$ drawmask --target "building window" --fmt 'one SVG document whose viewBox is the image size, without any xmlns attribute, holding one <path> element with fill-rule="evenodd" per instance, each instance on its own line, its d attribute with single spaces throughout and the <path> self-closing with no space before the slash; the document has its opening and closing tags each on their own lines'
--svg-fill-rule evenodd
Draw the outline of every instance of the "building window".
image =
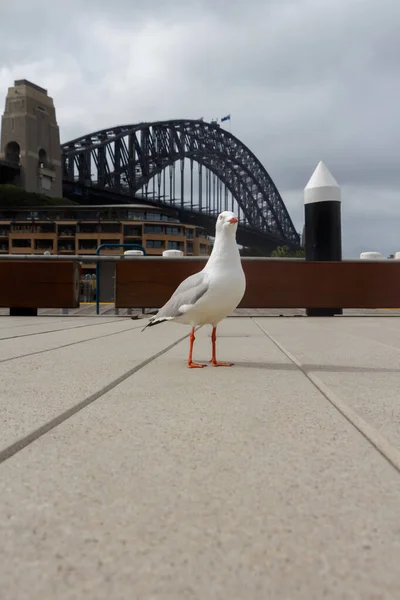
<svg viewBox="0 0 400 600">
<path fill-rule="evenodd" d="M 74 237 L 76 232 L 76 228 L 72 226 L 59 226 L 58 229 L 58 236 L 61 237 Z"/>
<path fill-rule="evenodd" d="M 120 244 L 120 240 L 118 239 L 102 239 L 101 241 L 100 239 L 101 245 L 106 244 Z"/>
<path fill-rule="evenodd" d="M 184 243 L 182 242 L 175 241 L 169 240 L 168 243 L 168 249 L 174 249 L 184 251 Z"/>
<path fill-rule="evenodd" d="M 124 243 L 129 244 L 142 245 L 142 238 L 136 237 L 127 237 L 125 238 L 124 239 Z"/>
<path fill-rule="evenodd" d="M 149 248 L 164 249 L 165 247 L 165 242 L 162 240 L 147 240 L 146 243 L 146 247 Z"/>
<path fill-rule="evenodd" d="M 78 233 L 86 234 L 90 234 L 97 233 L 99 228 L 97 224 L 92 224 L 88 223 L 84 224 L 85 223 L 79 223 L 77 229 Z"/>
<path fill-rule="evenodd" d="M 143 212 L 129 211 L 127 212 L 127 216 L 126 218 L 130 220 L 145 220 L 145 213 Z"/>
<path fill-rule="evenodd" d="M 62 220 L 74 220 L 78 218 L 75 212 L 63 211 L 47 210 L 49 211 L 42 211 L 38 213 L 38 218 L 44 220 L 55 220 L 53 221 Z"/>
<path fill-rule="evenodd" d="M 74 242 L 70 241 L 59 241 L 58 244 L 58 251 L 61 252 L 67 251 L 70 252 L 72 251 L 73 253 L 75 250 L 75 246 Z"/>
<path fill-rule="evenodd" d="M 128 225 L 125 225 L 124 228 L 124 235 L 126 236 L 137 237 L 141 237 L 142 233 L 142 228 Z"/>
<path fill-rule="evenodd" d="M 53 250 L 53 244 L 52 240 L 40 239 L 35 239 L 34 242 L 34 246 L 35 250 L 46 251 Z"/>
<path fill-rule="evenodd" d="M 148 220 L 159 221 L 161 220 L 161 216 L 160 213 L 148 212 L 147 211 L 146 216 Z"/>
<path fill-rule="evenodd" d="M 200 244 L 200 254 L 207 254 L 207 246 L 203 244 Z"/>
<path fill-rule="evenodd" d="M 165 233 L 165 229 L 163 226 L 155 225 L 145 225 L 144 230 L 145 234 L 154 234 L 161 235 Z"/>
<path fill-rule="evenodd" d="M 167 227 L 166 230 L 168 235 L 182 235 L 182 228 L 178 227 Z"/>
<path fill-rule="evenodd" d="M 31 248 L 31 240 L 29 239 L 13 239 L 12 242 L 12 246 L 15 248 Z"/>
<path fill-rule="evenodd" d="M 43 224 L 39 224 L 37 228 L 38 233 L 45 233 L 43 234 L 55 233 L 55 223 L 41 223 Z"/>
<path fill-rule="evenodd" d="M 82 239 L 83 240 L 79 240 L 79 250 L 96 250 L 98 245 L 96 239 L 93 240 L 89 239 L 88 240 Z"/>
<path fill-rule="evenodd" d="M 119 234 L 121 231 L 121 225 L 118 223 L 102 223 L 100 226 L 100 231 L 101 233 L 112 234 Z"/>
<path fill-rule="evenodd" d="M 186 250 L 188 254 L 193 254 L 193 243 L 191 242 L 187 242 L 186 247 L 187 250 Z"/>
<path fill-rule="evenodd" d="M 37 232 L 37 227 L 35 227 L 31 225 L 13 224 L 12 227 L 12 231 L 18 233 L 33 233 Z"/>
<path fill-rule="evenodd" d="M 107 218 L 107 213 L 98 211 L 80 211 L 79 209 L 78 214 L 78 218 L 83 221 L 97 221 L 101 218 Z"/>
</svg>

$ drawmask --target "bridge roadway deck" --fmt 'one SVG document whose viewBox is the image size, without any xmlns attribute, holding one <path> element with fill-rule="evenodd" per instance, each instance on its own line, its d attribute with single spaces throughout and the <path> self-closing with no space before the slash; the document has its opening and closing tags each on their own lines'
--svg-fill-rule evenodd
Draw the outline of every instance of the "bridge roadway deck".
<svg viewBox="0 0 400 600">
<path fill-rule="evenodd" d="M 120 317 L 57 317 L 0 318 L 0 587 L 3 600 L 91 600 L 160 599 L 243 600 L 398 599 L 400 587 L 400 417 L 399 389 L 400 325 L 399 318 L 353 317 L 329 319 L 239 317 L 227 319 L 220 327 L 219 358 L 236 362 L 233 368 L 187 370 L 188 329 L 169 323 L 140 333 L 143 322 Z M 195 354 L 198 361 L 210 358 L 210 330 L 202 327 L 197 334 Z"/>
</svg>

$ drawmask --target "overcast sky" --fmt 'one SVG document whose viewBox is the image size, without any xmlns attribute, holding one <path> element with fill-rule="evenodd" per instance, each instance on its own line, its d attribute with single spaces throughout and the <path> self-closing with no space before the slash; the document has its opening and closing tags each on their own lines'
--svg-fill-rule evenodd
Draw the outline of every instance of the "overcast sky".
<svg viewBox="0 0 400 600">
<path fill-rule="evenodd" d="M 113 125 L 174 118 L 215 118 L 232 113 L 231 131 L 257 155 L 276 184 L 299 231 L 303 224 L 303 189 L 320 159 L 324 161 L 342 187 L 343 241 L 345 257 L 355 257 L 364 250 L 378 250 L 387 255 L 400 249 L 400 4 L 399 0 L 174 0 L 71 0 L 64 2 L 21 0 L 17 3 L 0 2 L 0 99 L 17 78 L 26 78 L 47 89 L 55 101 L 62 142 Z"/>
</svg>

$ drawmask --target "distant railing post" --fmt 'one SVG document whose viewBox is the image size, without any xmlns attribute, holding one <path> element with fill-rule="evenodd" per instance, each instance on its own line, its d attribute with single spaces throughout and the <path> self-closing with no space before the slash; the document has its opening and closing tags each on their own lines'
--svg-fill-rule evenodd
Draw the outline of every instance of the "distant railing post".
<svg viewBox="0 0 400 600">
<path fill-rule="evenodd" d="M 381 253 L 374 251 L 368 252 L 370 251 L 366 252 L 362 252 L 360 255 L 360 259 L 365 260 L 381 260 L 384 258 Z"/>
<path fill-rule="evenodd" d="M 184 256 L 184 254 L 182 251 L 175 249 L 171 249 L 167 250 L 164 250 L 162 254 L 163 257 L 171 258 L 174 257 L 179 257 L 179 258 Z"/>
<path fill-rule="evenodd" d="M 338 184 L 324 163 L 320 161 L 304 190 L 304 199 L 305 221 L 304 231 L 305 243 L 305 261 L 342 261 L 341 207 L 341 191 Z M 337 314 L 342 314 L 342 308 L 306 308 L 306 316 L 333 316 Z"/>
</svg>

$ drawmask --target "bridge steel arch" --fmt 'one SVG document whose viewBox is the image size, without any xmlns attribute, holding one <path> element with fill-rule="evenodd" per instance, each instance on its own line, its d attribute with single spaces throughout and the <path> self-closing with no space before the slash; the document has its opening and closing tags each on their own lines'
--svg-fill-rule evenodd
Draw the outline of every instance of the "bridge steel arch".
<svg viewBox="0 0 400 600">
<path fill-rule="evenodd" d="M 193 161 L 199 164 L 199 173 L 203 167 L 214 174 L 230 191 L 240 210 L 239 232 L 253 233 L 268 240 L 269 245 L 286 244 L 293 248 L 300 247 L 300 236 L 296 230 L 285 205 L 271 177 L 256 156 L 238 139 L 215 123 L 208 123 L 201 120 L 171 120 L 114 127 L 95 132 L 62 144 L 63 176 L 64 185 L 71 184 L 120 197 L 129 196 L 131 201 L 142 188 L 146 188 L 152 178 L 157 178 L 159 191 L 162 171 L 180 161 L 181 199 L 170 198 L 169 202 L 159 194 L 157 203 L 173 206 L 195 217 L 209 217 L 215 218 L 216 213 L 224 209 L 222 201 L 218 207 L 203 204 L 201 195 L 195 208 L 193 202 L 189 209 L 184 196 L 184 161 L 188 158 L 193 171 Z"/>
</svg>

